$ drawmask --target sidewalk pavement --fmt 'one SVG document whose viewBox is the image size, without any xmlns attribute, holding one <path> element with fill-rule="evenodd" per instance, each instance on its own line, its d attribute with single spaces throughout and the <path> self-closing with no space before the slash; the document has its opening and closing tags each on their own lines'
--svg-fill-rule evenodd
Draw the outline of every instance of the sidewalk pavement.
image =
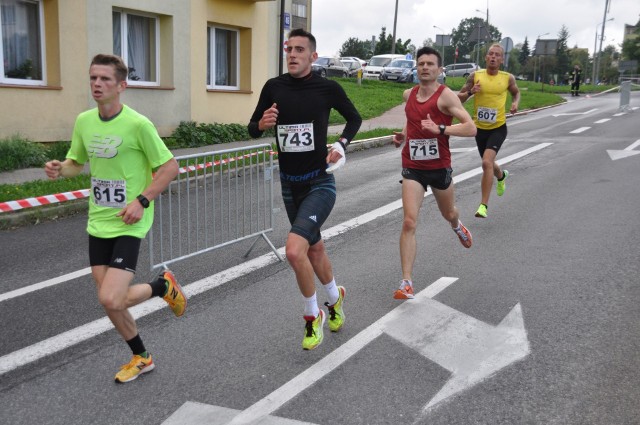
<svg viewBox="0 0 640 425">
<path fill-rule="evenodd" d="M 41 219 L 50 219 L 85 210 L 86 202 L 82 201 L 68 201 L 60 203 L 23 209 L 16 211 L 0 213 L 0 229 L 5 229 L 36 222 Z M 363 121 L 360 130 L 365 131 L 377 128 L 403 128 L 405 120 L 403 103 L 382 114 L 381 116 Z M 192 154 L 231 149 L 273 142 L 274 138 L 266 138 L 212 145 L 186 149 L 177 149 L 172 151 L 176 157 Z M 0 184 L 19 184 L 39 180 L 47 180 L 43 168 L 27 168 L 6 172 L 0 172 Z M 388 136 L 352 142 L 348 147 L 347 152 L 371 148 L 391 143 L 392 135 Z M 336 125 L 328 127 L 328 135 L 340 134 L 345 125 Z M 88 167 L 84 170 L 88 172 Z"/>
</svg>

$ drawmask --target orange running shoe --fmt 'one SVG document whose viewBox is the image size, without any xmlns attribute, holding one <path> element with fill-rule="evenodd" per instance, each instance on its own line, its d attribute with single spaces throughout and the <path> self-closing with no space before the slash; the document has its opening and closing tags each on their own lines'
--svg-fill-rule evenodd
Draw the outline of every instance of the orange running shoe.
<svg viewBox="0 0 640 425">
<path fill-rule="evenodd" d="M 414 293 L 412 285 L 409 281 L 405 280 L 403 280 L 399 289 L 397 289 L 394 293 L 394 299 L 413 299 L 414 297 Z"/>
</svg>

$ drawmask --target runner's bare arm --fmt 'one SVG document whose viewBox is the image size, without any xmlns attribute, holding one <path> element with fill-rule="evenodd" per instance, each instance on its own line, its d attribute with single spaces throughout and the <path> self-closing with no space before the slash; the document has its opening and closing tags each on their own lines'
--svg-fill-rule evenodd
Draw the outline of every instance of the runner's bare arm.
<svg viewBox="0 0 640 425">
<path fill-rule="evenodd" d="M 84 166 L 78 163 L 74 160 L 68 158 L 63 161 L 55 160 L 50 161 L 45 164 L 45 172 L 49 179 L 55 179 L 59 177 L 73 177 L 79 174 L 83 170 Z"/>
<path fill-rule="evenodd" d="M 438 101 L 438 106 L 441 111 L 456 118 L 461 123 L 445 127 L 445 134 L 448 135 L 463 137 L 472 137 L 476 135 L 477 130 L 471 117 L 462 104 L 458 96 L 451 90 L 447 88 L 443 92 Z"/>
<path fill-rule="evenodd" d="M 510 108 L 510 112 L 514 115 L 517 111 L 519 106 L 520 98 L 520 92 L 518 87 L 514 76 L 510 74 L 509 80 L 509 84 L 508 89 L 512 96 L 512 103 Z"/>
</svg>

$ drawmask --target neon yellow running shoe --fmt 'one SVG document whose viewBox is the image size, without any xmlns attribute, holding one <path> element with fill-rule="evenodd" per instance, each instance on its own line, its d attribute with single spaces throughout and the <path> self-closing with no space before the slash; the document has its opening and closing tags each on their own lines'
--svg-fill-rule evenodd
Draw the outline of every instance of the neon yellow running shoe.
<svg viewBox="0 0 640 425">
<path fill-rule="evenodd" d="M 496 192 L 498 196 L 502 196 L 504 194 L 506 187 L 506 180 L 509 174 L 507 170 L 503 170 L 503 176 L 502 180 L 498 180 L 496 188 Z"/>
<path fill-rule="evenodd" d="M 329 328 L 331 332 L 337 332 L 343 327 L 346 316 L 344 315 L 343 306 L 344 298 L 346 294 L 346 289 L 342 286 L 338 286 L 339 298 L 334 305 L 330 305 L 327 301 L 325 304 L 329 311 Z"/>
<path fill-rule="evenodd" d="M 115 382 L 122 383 L 129 382 L 136 379 L 140 375 L 151 371 L 155 368 L 151 355 L 147 358 L 145 358 L 139 355 L 134 355 L 130 362 L 122 366 L 119 372 L 115 376 Z"/>
<path fill-rule="evenodd" d="M 320 310 L 317 317 L 307 316 L 303 316 L 306 321 L 305 330 L 305 336 L 302 342 L 302 346 L 304 350 L 311 350 L 315 348 L 322 343 L 323 339 L 323 327 L 325 320 L 325 314 L 323 310 Z"/>
<path fill-rule="evenodd" d="M 487 216 L 487 206 L 484 204 L 480 204 L 475 214 L 475 217 L 486 218 Z"/>
<path fill-rule="evenodd" d="M 166 293 L 163 298 L 167 303 L 177 317 L 182 316 L 186 308 L 187 303 L 187 299 L 174 275 L 170 270 L 163 271 L 162 277 L 168 284 L 168 288 Z"/>
</svg>

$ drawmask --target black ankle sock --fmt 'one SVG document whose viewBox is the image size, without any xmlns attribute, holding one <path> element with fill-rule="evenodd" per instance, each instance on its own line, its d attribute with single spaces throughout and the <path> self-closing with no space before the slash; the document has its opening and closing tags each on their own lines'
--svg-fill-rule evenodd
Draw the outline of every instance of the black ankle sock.
<svg viewBox="0 0 640 425">
<path fill-rule="evenodd" d="M 126 341 L 132 351 L 133 355 L 141 355 L 146 352 L 146 350 L 142 341 L 138 333 L 136 336 L 131 339 Z"/>
<path fill-rule="evenodd" d="M 161 276 L 154 281 L 149 283 L 151 287 L 152 291 L 152 297 L 155 296 L 162 297 L 166 294 L 168 286 L 166 280 Z"/>
<path fill-rule="evenodd" d="M 503 181 L 505 179 L 506 175 L 504 171 L 501 173 L 503 174 L 502 178 L 498 179 L 498 181 Z"/>
</svg>

